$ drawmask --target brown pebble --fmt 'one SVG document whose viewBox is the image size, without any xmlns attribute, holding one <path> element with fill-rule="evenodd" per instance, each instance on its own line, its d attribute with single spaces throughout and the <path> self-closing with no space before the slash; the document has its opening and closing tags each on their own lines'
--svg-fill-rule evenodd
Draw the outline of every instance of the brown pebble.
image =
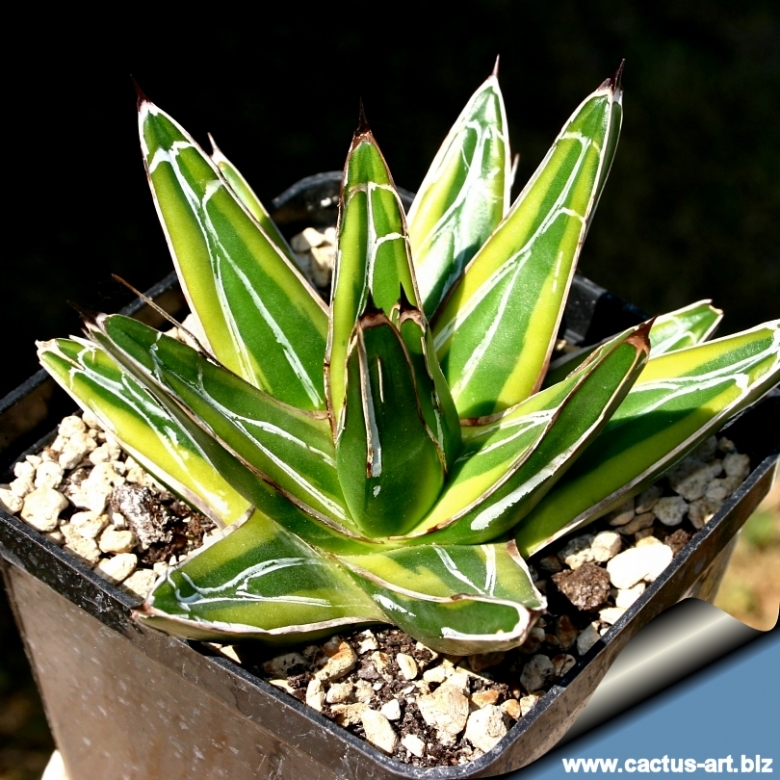
<svg viewBox="0 0 780 780">
<path fill-rule="evenodd" d="M 561 572 L 552 576 L 553 581 L 563 595 L 575 606 L 582 611 L 593 611 L 606 602 L 609 596 L 610 586 L 609 577 L 606 571 L 596 564 L 590 563 L 585 563 L 576 570 Z"/>
</svg>

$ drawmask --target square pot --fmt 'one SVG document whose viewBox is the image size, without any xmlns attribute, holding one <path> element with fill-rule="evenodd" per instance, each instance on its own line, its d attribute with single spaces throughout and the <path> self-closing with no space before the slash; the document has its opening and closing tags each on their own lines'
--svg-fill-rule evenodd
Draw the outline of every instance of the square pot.
<svg viewBox="0 0 780 780">
<path fill-rule="evenodd" d="M 728 435 L 755 466 L 748 479 L 606 634 L 590 650 L 489 753 L 466 765 L 421 769 L 399 763 L 203 644 L 170 637 L 133 621 L 131 611 L 138 603 L 22 522 L 0 511 L 0 562 L 9 595 L 44 700 L 50 725 L 71 777 L 170 779 L 226 778 L 240 780 L 258 777 L 387 780 L 405 778 L 452 778 L 487 777 L 520 768 L 543 755 L 564 736 L 621 649 L 651 619 L 687 596 L 713 597 L 735 535 L 769 489 L 780 445 L 776 431 L 780 431 L 780 395 L 775 391 L 728 426 Z M 63 415 L 72 411 L 72 403 L 42 370 L 0 403 L 0 476 L 18 458 L 41 447 Z M 592 343 L 643 318 L 641 313 L 583 277 L 575 278 L 564 318 L 565 336 L 575 342 Z M 333 175 L 314 177 L 323 190 L 297 185 L 272 204 L 276 221 L 294 233 L 301 219 L 311 222 L 311 210 L 332 198 Z M 185 305 L 172 275 L 148 294 L 174 315 Z M 154 325 L 159 315 L 139 300 L 128 311 Z"/>
</svg>

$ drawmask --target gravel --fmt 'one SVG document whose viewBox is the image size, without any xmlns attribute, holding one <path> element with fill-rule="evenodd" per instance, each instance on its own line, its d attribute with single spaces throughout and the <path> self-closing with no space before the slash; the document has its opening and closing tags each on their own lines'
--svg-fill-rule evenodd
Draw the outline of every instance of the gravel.
<svg viewBox="0 0 780 780">
<path fill-rule="evenodd" d="M 648 489 L 584 532 L 556 542 L 529 563 L 538 588 L 548 596 L 549 608 L 521 648 L 463 658 L 438 654 L 392 626 L 345 632 L 322 643 L 280 651 L 257 644 L 217 645 L 213 648 L 401 762 L 420 767 L 463 764 L 494 748 L 515 722 L 527 716 L 550 688 L 583 662 L 583 658 L 658 576 L 747 476 L 750 462 L 728 439 L 711 437 L 698 452 L 679 464 L 671 480 L 685 495 L 674 492 L 668 479 Z M 14 466 L 14 480 L 0 486 L 0 505 L 61 546 L 116 586 L 143 600 L 159 577 L 203 544 L 219 536 L 212 523 L 161 488 L 101 430 L 89 415 L 65 417 L 52 444 Z"/>
</svg>

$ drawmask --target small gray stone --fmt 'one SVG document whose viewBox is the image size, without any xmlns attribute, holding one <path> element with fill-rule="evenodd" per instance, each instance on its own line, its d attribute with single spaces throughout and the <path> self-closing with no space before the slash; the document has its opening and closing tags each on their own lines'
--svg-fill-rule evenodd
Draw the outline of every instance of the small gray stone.
<svg viewBox="0 0 780 780">
<path fill-rule="evenodd" d="M 714 459 L 715 456 L 718 449 L 718 441 L 715 435 L 709 437 L 697 447 L 695 451 L 692 453 L 692 457 L 696 458 L 706 463 Z"/>
<path fill-rule="evenodd" d="M 696 501 L 692 502 L 689 508 L 688 515 L 692 525 L 697 529 L 701 528 L 719 511 L 723 504 L 723 501 L 705 496 L 705 497 Z"/>
<path fill-rule="evenodd" d="M 634 534 L 653 525 L 655 521 L 655 516 L 652 511 L 636 515 L 632 521 L 625 525 L 619 528 L 620 533 L 624 535 L 629 536 Z"/>
<path fill-rule="evenodd" d="M 662 494 L 662 488 L 659 484 L 654 484 L 638 495 L 635 500 L 635 510 L 637 514 L 642 514 L 651 511 L 653 507 Z"/>
<path fill-rule="evenodd" d="M 597 628 L 598 624 L 594 622 L 588 625 L 579 635 L 577 639 L 577 651 L 581 656 L 587 653 L 590 649 L 600 638 Z"/>
<path fill-rule="evenodd" d="M 722 453 L 727 454 L 736 452 L 736 448 L 735 444 L 731 440 L 726 437 L 723 437 L 718 440 L 718 448 Z"/>
<path fill-rule="evenodd" d="M 309 668 L 309 663 L 299 652 L 291 652 L 276 656 L 267 661 L 262 664 L 262 669 L 264 674 L 270 677 L 279 678 L 287 677 L 291 674 L 298 673 Z"/>
<path fill-rule="evenodd" d="M 750 469 L 750 463 L 748 455 L 740 454 L 735 452 L 725 456 L 723 460 L 723 467 L 727 476 L 734 477 L 744 480 L 748 476 Z"/>
<path fill-rule="evenodd" d="M 688 509 L 688 505 L 685 499 L 680 496 L 667 496 L 658 500 L 653 509 L 653 513 L 658 520 L 665 525 L 671 527 L 679 525 L 682 521 Z M 706 488 L 706 483 L 701 486 L 701 491 L 700 495 L 703 495 Z M 697 484 L 696 492 L 699 492 L 699 485 Z M 695 491 L 688 491 L 691 494 Z"/>
<path fill-rule="evenodd" d="M 465 728 L 469 713 L 469 701 L 464 694 L 453 685 L 443 684 L 432 693 L 418 698 L 417 705 L 420 712 L 426 723 L 439 731 L 452 736 L 459 734 Z"/>
<path fill-rule="evenodd" d="M 135 571 L 137 564 L 137 555 L 130 553 L 123 553 L 100 560 L 94 570 L 114 585 L 124 581 Z"/>
<path fill-rule="evenodd" d="M 607 563 L 607 572 L 613 585 L 619 589 L 626 589 L 632 587 L 642 580 L 653 581 L 666 567 L 671 561 L 673 556 L 671 548 L 663 544 L 648 544 L 643 546 L 630 549 L 621 553 Z"/>
<path fill-rule="evenodd" d="M 538 654 L 532 657 L 524 666 L 520 677 L 520 681 L 525 690 L 530 693 L 543 689 L 545 685 L 555 674 L 555 670 L 553 664 L 546 655 Z"/>
<path fill-rule="evenodd" d="M 611 526 L 621 526 L 631 521 L 635 513 L 635 503 L 633 498 L 631 498 L 615 510 L 609 513 L 606 518 Z"/>
<path fill-rule="evenodd" d="M 689 502 L 702 497 L 710 480 L 719 475 L 722 470 L 721 460 L 715 460 L 709 463 L 705 463 L 693 457 L 688 457 L 671 469 L 668 475 L 668 481 L 673 490 Z M 656 505 L 654 511 L 658 510 Z"/>
<path fill-rule="evenodd" d="M 481 709 L 475 711 L 470 715 L 466 726 L 465 737 L 476 747 L 485 752 L 491 750 L 507 733 L 506 717 L 499 707 L 493 705 L 489 705 Z"/>
<path fill-rule="evenodd" d="M 559 559 L 572 569 L 575 570 L 584 564 L 593 562 L 594 558 L 591 549 L 593 538 L 593 534 L 586 534 L 571 538 L 558 554 Z"/>
<path fill-rule="evenodd" d="M 522 653 L 529 654 L 534 653 L 546 639 L 546 631 L 538 626 L 534 626 L 530 631 L 526 640 L 520 648 L 519 648 Z"/>
<path fill-rule="evenodd" d="M 21 510 L 21 518 L 29 525 L 41 532 L 47 532 L 52 531 L 57 527 L 59 514 L 68 506 L 68 500 L 54 488 L 42 487 L 34 490 L 25 496 Z"/>
</svg>

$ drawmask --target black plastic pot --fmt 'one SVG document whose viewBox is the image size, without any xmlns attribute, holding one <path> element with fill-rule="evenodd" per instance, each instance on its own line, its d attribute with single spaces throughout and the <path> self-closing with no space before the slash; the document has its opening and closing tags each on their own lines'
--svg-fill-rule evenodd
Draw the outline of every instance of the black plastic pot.
<svg viewBox="0 0 780 780">
<path fill-rule="evenodd" d="M 756 466 L 747 480 L 618 622 L 493 750 L 466 766 L 417 769 L 394 761 L 309 708 L 198 642 L 184 642 L 135 623 L 130 616 L 135 601 L 20 521 L 0 511 L 0 563 L 8 592 L 44 700 L 50 725 L 71 777 L 166 779 L 174 778 L 247 780 L 255 777 L 361 780 L 488 777 L 520 768 L 546 753 L 565 735 L 622 648 L 651 619 L 690 594 L 712 598 L 736 533 L 768 491 L 780 447 L 780 395 L 776 392 L 732 422 L 728 434 Z M 42 370 L 0 403 L 0 475 L 27 452 L 39 449 L 63 415 L 72 411 L 72 404 Z M 590 343 L 642 318 L 641 313 L 583 277 L 576 278 L 565 315 L 566 336 Z M 290 189 L 273 204 L 276 219 L 292 233 L 307 221 L 306 214 L 337 195 L 337 180 L 326 174 Z M 184 307 L 173 275 L 149 292 L 151 297 L 174 314 Z M 139 300 L 130 308 L 133 314 L 153 324 L 160 316 Z"/>
</svg>

